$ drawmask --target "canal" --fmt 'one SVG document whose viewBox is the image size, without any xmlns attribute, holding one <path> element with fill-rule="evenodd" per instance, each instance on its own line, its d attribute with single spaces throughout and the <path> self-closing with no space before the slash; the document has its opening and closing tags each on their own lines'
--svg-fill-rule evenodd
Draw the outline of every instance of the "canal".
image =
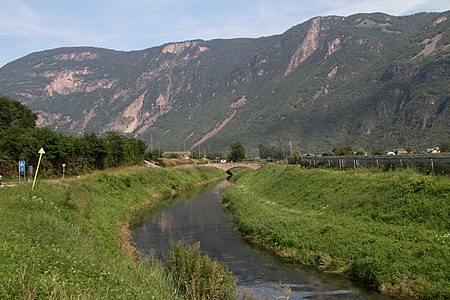
<svg viewBox="0 0 450 300">
<path fill-rule="evenodd" d="M 224 191 L 232 185 L 227 180 L 218 184 L 207 187 L 196 193 L 189 192 L 177 197 L 163 201 L 140 221 L 140 225 L 133 230 L 133 241 L 136 247 L 144 256 L 150 253 L 160 258 L 169 254 L 171 241 L 199 242 L 202 253 L 219 260 L 227 266 L 238 279 L 238 298 L 247 293 L 257 295 L 259 299 L 287 299 L 283 298 L 290 294 L 290 299 L 390 299 L 356 284 L 342 277 L 318 272 L 314 269 L 282 260 L 271 253 L 252 246 L 242 239 L 232 222 L 231 216 L 224 211 L 221 205 L 221 198 Z"/>
</svg>

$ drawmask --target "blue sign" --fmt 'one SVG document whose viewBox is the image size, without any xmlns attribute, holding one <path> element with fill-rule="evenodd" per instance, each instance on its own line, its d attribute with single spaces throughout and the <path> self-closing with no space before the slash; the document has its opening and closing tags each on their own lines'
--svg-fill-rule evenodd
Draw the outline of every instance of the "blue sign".
<svg viewBox="0 0 450 300">
<path fill-rule="evenodd" d="M 25 161 L 19 161 L 19 172 L 22 173 L 22 172 L 25 173 Z"/>
</svg>

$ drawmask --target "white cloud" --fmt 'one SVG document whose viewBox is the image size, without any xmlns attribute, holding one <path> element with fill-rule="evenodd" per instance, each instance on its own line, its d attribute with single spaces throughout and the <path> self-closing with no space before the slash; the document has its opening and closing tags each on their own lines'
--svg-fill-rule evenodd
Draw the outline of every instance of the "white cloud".
<svg viewBox="0 0 450 300">
<path fill-rule="evenodd" d="M 357 13 L 383 12 L 388 14 L 395 15 L 402 15 L 406 12 L 413 10 L 415 6 L 416 7 L 427 2 L 426 0 L 379 0 L 375 1 L 369 0 L 362 1 L 340 1 L 339 6 L 335 4 L 333 9 L 329 10 L 328 14 L 335 15 L 341 15 L 346 16 Z"/>
<path fill-rule="evenodd" d="M 6 0 L 2 5 L 0 12 L 0 34 L 5 35 L 13 33 L 16 34 L 20 34 L 26 32 L 35 31 L 33 32 L 39 31 L 39 27 L 36 23 L 38 15 L 27 6 L 20 1 L 16 1 Z"/>
<path fill-rule="evenodd" d="M 413 13 L 425 11 L 430 12 L 440 12 L 450 10 L 450 1 L 446 0 L 428 0 L 424 1 L 421 1 L 421 3 L 417 4 L 409 10 L 407 10 L 403 13 L 407 14 L 411 14 Z"/>
</svg>

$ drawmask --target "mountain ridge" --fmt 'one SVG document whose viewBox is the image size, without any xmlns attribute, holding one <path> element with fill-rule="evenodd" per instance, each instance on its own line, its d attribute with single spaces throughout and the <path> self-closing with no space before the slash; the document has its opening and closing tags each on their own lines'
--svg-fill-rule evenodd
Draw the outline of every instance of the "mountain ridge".
<svg viewBox="0 0 450 300">
<path fill-rule="evenodd" d="M 375 146 L 398 147 L 423 147 L 430 144 L 436 144 L 450 135 L 448 123 L 449 116 L 449 12 L 438 13 L 421 13 L 409 16 L 397 17 L 381 13 L 352 15 L 347 17 L 331 16 L 314 18 L 290 28 L 282 34 L 259 38 L 198 40 L 170 43 L 142 50 L 120 51 L 91 47 L 66 47 L 36 52 L 8 64 L 0 69 L 0 94 L 12 97 L 26 104 L 40 115 L 40 124 L 76 134 L 86 131 L 102 132 L 110 130 L 118 131 L 147 140 L 157 141 L 163 149 L 206 148 L 223 149 L 236 140 L 241 140 L 251 152 L 263 144 L 276 144 L 286 149 L 289 143 L 302 152 L 325 151 L 344 144 L 368 148 Z"/>
</svg>

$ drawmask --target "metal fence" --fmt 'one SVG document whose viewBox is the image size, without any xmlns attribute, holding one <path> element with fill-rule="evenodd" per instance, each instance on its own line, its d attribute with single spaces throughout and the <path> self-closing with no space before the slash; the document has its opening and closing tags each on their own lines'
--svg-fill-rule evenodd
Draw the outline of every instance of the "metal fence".
<svg viewBox="0 0 450 300">
<path fill-rule="evenodd" d="M 442 155 L 407 155 L 385 156 L 348 156 L 344 157 L 328 156 L 289 158 L 289 163 L 296 164 L 307 167 L 326 167 L 342 169 L 365 167 L 375 167 L 382 168 L 386 170 L 391 170 L 399 168 L 409 168 L 428 173 L 445 174 L 450 174 L 450 154 L 444 154 Z"/>
</svg>

